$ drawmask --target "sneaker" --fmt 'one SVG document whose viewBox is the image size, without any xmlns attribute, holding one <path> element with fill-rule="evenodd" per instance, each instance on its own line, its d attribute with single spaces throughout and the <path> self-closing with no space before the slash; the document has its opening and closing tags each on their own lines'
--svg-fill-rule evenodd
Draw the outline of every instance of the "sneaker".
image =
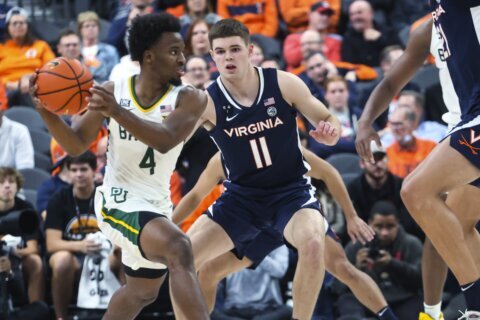
<svg viewBox="0 0 480 320">
<path fill-rule="evenodd" d="M 480 320 L 480 312 L 476 311 L 465 311 L 465 313 L 461 312 L 461 311 L 459 312 L 463 314 L 462 315 L 458 320 Z"/>
<path fill-rule="evenodd" d="M 422 312 L 419 315 L 419 319 L 417 320 L 434 320 L 431 316 L 426 313 Z M 442 314 L 441 312 L 439 319 L 437 320 L 444 320 L 443 312 Z"/>
</svg>

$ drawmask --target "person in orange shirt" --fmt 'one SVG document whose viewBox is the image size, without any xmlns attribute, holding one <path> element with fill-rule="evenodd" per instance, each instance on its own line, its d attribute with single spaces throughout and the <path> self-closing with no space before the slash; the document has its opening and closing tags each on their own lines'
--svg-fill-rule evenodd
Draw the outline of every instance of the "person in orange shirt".
<svg viewBox="0 0 480 320">
<path fill-rule="evenodd" d="M 390 117 L 389 122 L 395 141 L 391 146 L 386 149 L 387 155 L 389 160 L 388 165 L 389 171 L 400 178 L 404 178 L 418 166 L 436 146 L 436 143 L 430 140 L 426 140 L 417 138 L 413 135 L 414 125 L 416 121 L 416 114 L 407 108 L 397 108 Z"/>
<path fill-rule="evenodd" d="M 291 33 L 296 32 L 301 32 L 310 27 L 309 18 L 310 13 L 317 10 L 312 10 L 312 6 L 320 4 L 323 6 L 328 7 L 331 11 L 329 14 L 330 17 L 329 32 L 336 33 L 338 32 L 338 25 L 340 20 L 341 10 L 341 0 L 330 0 L 326 1 L 310 0 L 279 0 L 279 8 L 284 21 L 287 25 L 288 29 Z"/>
<path fill-rule="evenodd" d="M 19 105 L 33 105 L 28 93 L 30 75 L 34 73 L 36 68 L 40 68 L 47 62 L 55 58 L 53 51 L 45 41 L 34 39 L 28 19 L 28 13 L 22 8 L 18 7 L 14 7 L 8 11 L 6 18 L 7 38 L 6 42 L 0 44 L 0 84 L 6 86 L 9 103 L 10 106 Z"/>
<path fill-rule="evenodd" d="M 233 18 L 243 23 L 249 30 L 251 34 L 259 34 L 267 37 L 274 38 L 277 34 L 279 22 L 278 19 L 278 13 L 275 0 L 218 0 L 217 7 L 217 14 L 224 18 Z"/>
</svg>

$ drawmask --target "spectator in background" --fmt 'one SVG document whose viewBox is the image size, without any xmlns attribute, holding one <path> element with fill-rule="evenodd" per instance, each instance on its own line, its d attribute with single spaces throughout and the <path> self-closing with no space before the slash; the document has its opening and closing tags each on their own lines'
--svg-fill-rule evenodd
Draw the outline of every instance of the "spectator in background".
<svg viewBox="0 0 480 320">
<path fill-rule="evenodd" d="M 185 66 L 185 76 L 181 79 L 185 82 L 193 86 L 198 89 L 203 90 L 207 88 L 210 81 L 209 68 L 207 62 L 203 57 L 199 56 L 190 56 L 187 60 Z"/>
<path fill-rule="evenodd" d="M 389 124 L 394 141 L 386 150 L 389 159 L 388 168 L 391 173 L 403 179 L 418 166 L 428 155 L 436 145 L 436 143 L 432 141 L 418 138 L 413 134 L 415 122 L 417 121 L 417 117 L 415 113 L 407 108 L 398 108 L 390 115 Z"/>
<path fill-rule="evenodd" d="M 55 57 L 54 53 L 45 41 L 35 39 L 32 33 L 31 26 L 28 20 L 28 14 L 23 8 L 15 7 L 8 11 L 6 17 L 7 37 L 5 42 L 0 44 L 0 84 L 6 86 L 8 99 L 10 106 L 21 105 L 34 105 L 28 93 L 29 82 L 30 76 L 34 73 L 37 68 L 41 68 L 44 64 Z"/>
<path fill-rule="evenodd" d="M 54 308 L 57 319 L 67 319 L 68 306 L 73 296 L 73 289 L 79 280 L 81 267 L 86 253 L 98 253 L 102 245 L 92 240 L 85 239 L 87 234 L 99 231 L 97 220 L 94 211 L 94 202 L 95 186 L 94 181 L 97 162 L 95 155 L 88 151 L 78 157 L 73 158 L 67 163 L 71 174 L 72 184 L 56 193 L 48 202 L 45 226 L 46 234 L 46 245 L 49 256 L 48 260 L 52 271 L 52 296 Z M 110 262 L 111 268 L 119 262 L 112 258 Z"/>
<path fill-rule="evenodd" d="M 260 67 L 265 68 L 272 68 L 280 70 L 282 70 L 282 68 L 278 60 L 274 58 L 270 58 L 268 59 L 264 59 L 261 64 Z"/>
<path fill-rule="evenodd" d="M 150 13 L 154 10 L 151 5 L 152 0 L 129 0 L 130 4 L 120 7 L 116 15 L 113 19 L 108 34 L 106 42 L 116 48 L 119 56 L 122 57 L 128 54 L 128 50 L 126 40 L 127 34 L 127 30 L 131 20 L 136 16 L 140 14 L 145 14 Z"/>
<path fill-rule="evenodd" d="M 330 61 L 341 61 L 341 43 L 342 41 L 340 36 L 328 33 L 328 28 L 330 24 L 331 18 L 334 12 L 330 7 L 329 1 L 320 1 L 312 4 L 309 8 L 307 30 L 317 31 L 320 35 L 320 43 L 316 44 L 321 46 L 314 50 L 316 51 L 322 51 Z M 287 70 L 299 67 L 304 57 L 303 49 L 301 43 L 302 32 L 289 34 L 284 41 L 283 52 L 284 58 L 287 64 Z M 292 1 L 285 1 L 289 3 Z"/>
<path fill-rule="evenodd" d="M 374 204 L 378 201 L 384 200 L 392 202 L 398 210 L 398 217 L 401 224 L 407 231 L 408 233 L 413 234 L 420 238 L 423 238 L 423 234 L 418 226 L 406 209 L 400 196 L 400 191 L 403 181 L 402 179 L 392 174 L 388 169 L 388 163 L 389 159 L 385 151 L 377 147 L 374 141 L 371 145 L 375 163 L 366 162 L 360 158 L 360 167 L 364 170 L 362 174 L 351 182 L 347 187 L 352 202 L 360 218 L 368 222 L 369 214 Z"/>
<path fill-rule="evenodd" d="M 24 235 L 20 238 L 7 234 L 0 235 L 1 240 L 6 242 L 1 247 L 2 251 L 8 251 L 7 255 L 0 257 L 0 273 L 10 274 L 8 282 L 4 283 L 7 287 L 7 293 L 10 297 L 14 307 L 20 309 L 15 313 L 10 315 L 7 319 L 26 319 L 30 320 L 39 319 L 48 319 L 48 306 L 44 303 L 45 283 L 42 260 L 39 254 L 39 246 L 38 239 L 40 234 L 38 229 L 34 234 Z M 17 193 L 22 187 L 23 179 L 19 172 L 13 168 L 5 167 L 0 167 L 0 218 L 3 218 L 10 213 L 17 210 L 27 210 L 34 211 L 32 204 L 17 197 Z M 38 217 L 34 214 L 34 219 Z"/>
<path fill-rule="evenodd" d="M 318 143 L 309 137 L 309 149 L 322 158 L 326 158 L 333 154 L 343 152 L 352 153 L 356 153 L 355 144 L 355 139 L 357 126 L 357 122 L 362 112 L 359 108 L 349 105 L 349 89 L 347 81 L 342 76 L 335 76 L 328 78 L 325 82 L 325 96 L 326 104 L 330 110 L 331 113 L 340 121 L 341 127 L 341 137 L 335 146 L 328 146 Z"/>
<path fill-rule="evenodd" d="M 212 315 L 212 320 L 227 320 L 250 319 L 277 320 L 289 320 L 292 316 L 292 309 L 284 304 L 279 284 L 280 279 L 284 276 L 288 268 L 289 258 L 288 250 L 286 246 L 281 246 L 270 253 L 254 270 L 246 269 L 236 273 L 232 274 L 226 278 L 224 284 L 225 288 L 218 292 L 224 292 L 223 302 L 223 307 L 214 311 Z"/>
<path fill-rule="evenodd" d="M 79 32 L 82 40 L 82 51 L 83 61 L 86 66 L 88 66 L 94 80 L 99 83 L 106 82 L 113 68 L 119 61 L 117 50 L 112 46 L 108 44 L 99 42 L 100 21 L 98 15 L 92 11 L 87 11 L 79 14 L 77 20 Z"/>
<path fill-rule="evenodd" d="M 204 20 L 208 25 L 212 25 L 221 20 L 221 17 L 214 12 L 211 6 L 210 1 L 206 0 L 186 0 L 185 9 L 185 13 L 179 18 L 182 27 L 181 31 L 182 35 L 186 35 L 186 32 L 195 20 Z"/>
<path fill-rule="evenodd" d="M 4 116 L 4 111 L 0 109 L 0 166 L 4 166 L 16 168 L 17 170 L 34 167 L 34 150 L 30 134 L 28 128 L 24 125 L 15 121 L 11 120 Z"/>
<path fill-rule="evenodd" d="M 209 66 L 210 78 L 213 80 L 217 78 L 218 72 L 215 64 L 210 54 L 210 43 L 208 39 L 208 33 L 210 29 L 210 25 L 204 20 L 201 19 L 193 21 L 193 22 L 187 32 L 186 36 L 185 45 L 185 49 L 184 53 L 186 58 L 192 56 L 199 56 L 204 58 L 207 62 Z"/>
<path fill-rule="evenodd" d="M 420 292 L 422 283 L 421 278 L 420 263 L 422 251 L 422 245 L 419 239 L 407 233 L 399 223 L 398 210 L 390 201 L 379 201 L 374 204 L 370 212 L 369 224 L 375 231 L 377 238 L 363 248 L 361 243 L 349 243 L 345 249 L 348 259 L 359 269 L 367 273 L 375 280 L 393 311 L 400 319 L 416 319 L 419 312 L 422 308 L 422 299 Z M 345 293 L 339 298 L 338 309 L 342 315 L 356 315 L 362 318 L 366 316 L 364 308 L 352 293 Z"/>
<path fill-rule="evenodd" d="M 380 55 L 382 50 L 389 45 L 400 44 L 397 34 L 386 27 L 377 26 L 374 22 L 373 17 L 373 9 L 370 3 L 365 0 L 356 0 L 349 6 L 349 20 L 351 25 L 345 34 L 342 44 L 342 60 L 348 62 L 356 64 L 364 64 L 369 66 L 376 67 L 380 65 Z"/>
<path fill-rule="evenodd" d="M 73 30 L 67 29 L 62 31 L 59 37 L 57 46 L 57 50 L 60 56 L 70 59 L 75 59 L 82 60 L 81 53 L 81 48 L 80 37 Z"/>
<path fill-rule="evenodd" d="M 217 0 L 217 13 L 223 18 L 233 18 L 243 23 L 249 30 L 252 35 L 256 34 L 271 38 L 275 37 L 277 33 L 279 24 L 277 7 L 275 0 L 245 0 L 240 2 L 235 0 Z"/>
<path fill-rule="evenodd" d="M 447 132 L 447 126 L 446 126 L 435 121 L 424 120 L 424 97 L 420 92 L 409 90 L 405 90 L 400 93 L 396 103 L 396 108 L 406 108 L 415 114 L 415 119 L 413 123 L 414 136 L 422 139 L 429 140 L 437 143 L 444 138 Z M 389 146 L 395 141 L 391 130 L 386 130 L 381 136 L 382 146 L 387 147 Z"/>
<path fill-rule="evenodd" d="M 8 107 L 8 101 L 6 91 L 6 89 L 4 85 L 0 83 L 0 111 L 5 111 Z"/>
<path fill-rule="evenodd" d="M 257 43 L 255 42 L 250 43 L 252 44 L 253 48 L 252 53 L 250 57 L 250 61 L 252 64 L 253 65 L 259 67 L 265 58 L 262 47 Z"/>
</svg>

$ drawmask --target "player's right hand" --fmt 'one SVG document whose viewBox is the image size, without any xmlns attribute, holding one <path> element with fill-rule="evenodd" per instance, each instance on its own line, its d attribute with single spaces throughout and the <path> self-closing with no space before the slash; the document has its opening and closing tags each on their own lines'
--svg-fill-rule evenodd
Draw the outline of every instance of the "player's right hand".
<svg viewBox="0 0 480 320">
<path fill-rule="evenodd" d="M 356 149 L 358 154 L 363 160 L 368 162 L 375 163 L 371 149 L 371 141 L 375 141 L 375 142 L 380 149 L 381 143 L 380 138 L 378 134 L 370 124 L 363 124 L 359 121 L 358 128 L 356 138 Z"/>
</svg>

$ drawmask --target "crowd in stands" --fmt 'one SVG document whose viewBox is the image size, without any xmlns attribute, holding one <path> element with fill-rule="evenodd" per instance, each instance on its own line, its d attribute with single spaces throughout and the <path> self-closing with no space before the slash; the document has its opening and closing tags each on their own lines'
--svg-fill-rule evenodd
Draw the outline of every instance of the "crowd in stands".
<svg viewBox="0 0 480 320">
<path fill-rule="evenodd" d="M 433 81 L 416 78 L 406 85 L 374 125 L 381 135 L 383 149 L 372 144 L 375 163 L 365 162 L 356 155 L 355 142 L 358 120 L 371 92 L 402 54 L 410 31 L 428 16 L 428 0 L 181 0 L 169 1 L 147 0 L 117 0 L 112 12 L 83 11 L 61 33 L 54 45 L 37 37 L 28 8 L 1 6 L 0 27 L 4 33 L 0 46 L 0 220 L 17 210 L 35 210 L 38 214 L 38 229 L 32 234 L 18 237 L 2 234 L 0 265 L 0 318 L 7 311 L 10 319 L 65 319 L 80 311 L 75 304 L 85 267 L 94 266 L 111 275 L 109 287 L 98 293 L 99 301 L 92 309 L 103 309 L 101 298 L 110 297 L 114 288 L 124 282 L 119 249 L 105 247 L 106 240 L 99 237 L 93 205 L 94 188 L 102 183 L 106 163 L 107 129 L 103 128 L 87 152 L 78 157 L 70 157 L 36 120 L 34 106 L 28 92 L 30 76 L 45 63 L 57 56 L 78 59 L 88 67 L 97 83 L 137 74 L 141 66 L 128 55 L 128 26 L 136 16 L 165 10 L 180 19 L 185 45 L 185 73 L 183 81 L 203 90 L 219 75 L 209 52 L 208 31 L 213 24 L 223 18 L 233 18 L 245 23 L 252 35 L 252 64 L 259 67 L 283 69 L 299 76 L 317 99 L 321 100 L 340 121 L 342 129 L 340 141 L 334 146 L 321 145 L 307 135 L 311 125 L 303 118 L 296 119 L 305 148 L 334 165 L 342 176 L 359 217 L 369 223 L 377 233 L 377 240 L 366 246 L 350 243 L 341 211 L 321 182 L 315 180 L 319 197 L 331 226 L 335 229 L 351 263 L 373 278 L 400 319 L 414 319 L 422 307 L 420 260 L 424 235 L 403 204 L 399 194 L 403 179 L 420 164 L 448 131 L 440 116 L 445 109 L 437 73 L 430 73 Z M 257 268 L 232 275 L 220 283 L 213 319 L 291 319 L 289 297 L 296 252 L 283 247 L 271 253 Z M 174 205 L 194 186 L 203 170 L 217 149 L 204 129 L 199 129 L 184 147 L 171 181 L 172 199 Z M 373 317 L 344 285 L 327 274 L 315 313 L 315 319 L 363 319 Z M 181 226 L 184 232 L 223 191 L 220 183 Z M 455 285 L 447 285 L 446 306 L 452 308 L 463 305 L 461 298 L 454 298 L 460 289 Z M 171 311 L 169 304 L 157 303 L 163 313 Z M 433 61 L 429 58 L 422 69 L 431 71 Z M 78 116 L 63 118 L 71 125 Z M 2 286 L 8 286 L 7 297 L 2 296 Z M 160 297 L 168 300 L 167 292 Z"/>
</svg>

